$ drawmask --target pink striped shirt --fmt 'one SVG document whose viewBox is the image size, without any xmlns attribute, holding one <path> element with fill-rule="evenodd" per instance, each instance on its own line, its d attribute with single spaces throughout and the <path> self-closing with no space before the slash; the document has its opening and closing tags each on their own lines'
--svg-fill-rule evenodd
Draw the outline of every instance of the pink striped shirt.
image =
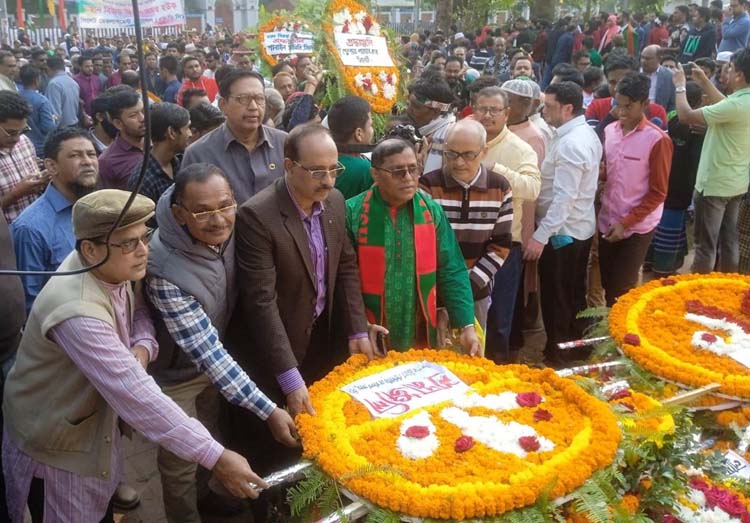
<svg viewBox="0 0 750 523">
<path fill-rule="evenodd" d="M 109 291 L 117 318 L 117 329 L 102 321 L 87 317 L 77 317 L 62 322 L 50 330 L 50 336 L 87 377 L 121 419 L 148 438 L 184 459 L 199 463 L 209 469 L 213 468 L 224 449 L 197 420 L 189 417 L 169 398 L 163 393 L 130 352 L 135 345 L 145 346 L 153 361 L 159 349 L 154 338 L 154 329 L 143 301 L 136 301 L 132 333 L 128 327 L 128 304 L 125 284 L 111 285 L 98 281 Z M 119 483 L 121 472 L 120 441 L 121 435 L 116 420 L 112 428 L 112 468 L 110 478 L 88 477 L 52 467 L 36 461 L 19 449 L 6 433 L 3 440 L 3 465 L 10 516 L 13 522 L 22 523 L 32 477 L 45 479 L 45 522 L 59 522 L 99 521 L 105 514 L 110 499 Z M 54 384 L 50 384 L 50 394 L 54 393 Z"/>
</svg>

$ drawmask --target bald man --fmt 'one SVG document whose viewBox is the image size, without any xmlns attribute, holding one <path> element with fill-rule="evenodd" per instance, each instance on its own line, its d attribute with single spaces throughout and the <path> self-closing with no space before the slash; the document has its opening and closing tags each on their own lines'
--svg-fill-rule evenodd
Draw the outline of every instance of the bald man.
<svg viewBox="0 0 750 523">
<path fill-rule="evenodd" d="M 513 219 L 513 210 L 510 184 L 504 176 L 483 166 L 482 161 L 487 153 L 487 131 L 478 121 L 465 119 L 453 124 L 448 132 L 443 153 L 443 168 L 427 173 L 420 179 L 421 189 L 433 197 L 443 208 L 454 231 L 470 274 L 476 317 L 484 330 L 486 326 L 487 316 L 495 273 L 501 268 L 512 246 L 511 226 Z M 441 315 L 444 322 L 448 317 Z"/>
<path fill-rule="evenodd" d="M 651 82 L 649 94 L 649 100 L 664 107 L 667 113 L 675 109 L 675 87 L 672 78 L 672 71 L 660 65 L 662 50 L 660 46 L 656 45 L 649 45 L 644 48 L 640 55 L 641 71 L 645 74 L 650 77 Z"/>
</svg>

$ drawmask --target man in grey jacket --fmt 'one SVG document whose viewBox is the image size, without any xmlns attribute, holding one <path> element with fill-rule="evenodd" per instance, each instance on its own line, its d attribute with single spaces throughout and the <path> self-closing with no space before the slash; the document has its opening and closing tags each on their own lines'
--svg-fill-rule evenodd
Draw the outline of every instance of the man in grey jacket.
<svg viewBox="0 0 750 523">
<path fill-rule="evenodd" d="M 208 164 L 196 163 L 182 170 L 160 199 L 157 208 L 158 229 L 151 241 L 146 283 L 146 294 L 155 312 L 156 337 L 160 347 L 159 356 L 149 369 L 164 392 L 192 417 L 196 417 L 210 427 L 216 423 L 211 419 L 218 411 L 218 391 L 233 404 L 246 408 L 267 422 L 275 439 L 288 446 L 296 446 L 293 421 L 286 411 L 277 407 L 255 384 L 227 352 L 222 342 L 227 324 L 235 306 L 236 296 L 233 231 L 237 204 L 227 178 L 218 167 Z M 196 466 L 161 447 L 157 456 L 164 494 L 165 511 L 169 522 L 189 523 L 201 521 L 198 511 L 198 495 L 208 496 L 208 490 L 196 488 Z"/>
</svg>

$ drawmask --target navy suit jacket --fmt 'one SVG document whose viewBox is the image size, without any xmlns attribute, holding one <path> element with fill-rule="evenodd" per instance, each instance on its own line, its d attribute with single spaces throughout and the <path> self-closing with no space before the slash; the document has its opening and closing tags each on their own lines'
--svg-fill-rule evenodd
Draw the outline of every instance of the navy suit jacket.
<svg viewBox="0 0 750 523">
<path fill-rule="evenodd" d="M 655 99 L 654 102 L 664 107 L 667 113 L 676 109 L 675 100 L 675 88 L 672 77 L 672 72 L 668 69 L 661 66 L 657 72 Z"/>
</svg>

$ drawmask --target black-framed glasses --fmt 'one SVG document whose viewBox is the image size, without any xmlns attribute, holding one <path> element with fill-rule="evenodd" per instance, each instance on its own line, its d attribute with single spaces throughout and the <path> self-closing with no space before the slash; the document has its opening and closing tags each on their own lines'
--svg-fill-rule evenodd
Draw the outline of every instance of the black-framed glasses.
<svg viewBox="0 0 750 523">
<path fill-rule="evenodd" d="M 31 131 L 31 130 L 30 126 L 26 125 L 24 129 L 20 130 L 10 130 L 10 131 L 1 126 L 0 127 L 0 128 L 7 137 L 19 137 L 27 132 Z"/>
<path fill-rule="evenodd" d="M 139 237 L 128 239 L 118 243 L 114 242 L 109 242 L 108 245 L 114 247 L 120 248 L 123 255 L 131 254 L 136 250 L 140 244 L 148 245 L 150 239 L 155 229 L 149 229 L 145 234 Z M 108 243 L 101 239 L 93 239 L 92 241 L 96 243 L 103 244 Z"/>
<path fill-rule="evenodd" d="M 255 95 L 249 94 L 242 94 L 240 95 L 231 95 L 227 96 L 227 99 L 234 100 L 241 105 L 246 106 L 250 105 L 251 101 L 253 101 L 259 106 L 265 105 L 266 101 L 264 94 L 259 94 Z"/>
<path fill-rule="evenodd" d="M 197 223 L 206 223 L 215 215 L 219 215 L 226 218 L 235 214 L 237 206 L 236 202 L 231 205 L 214 210 L 200 212 L 194 213 L 182 205 L 177 204 L 189 213 Z"/>
<path fill-rule="evenodd" d="M 394 178 L 400 179 L 404 179 L 408 175 L 414 178 L 418 178 L 421 173 L 421 167 L 418 163 L 413 165 L 409 165 L 393 169 L 389 169 L 382 167 L 376 167 L 374 168 L 388 173 Z"/>
<path fill-rule="evenodd" d="M 458 152 L 449 150 L 445 150 L 443 153 L 446 158 L 450 160 L 456 160 L 460 157 L 465 161 L 472 161 L 476 159 L 480 155 L 482 151 L 470 151 Z"/>
<path fill-rule="evenodd" d="M 499 115 L 508 108 L 506 107 L 490 107 L 476 106 L 473 110 L 474 113 L 481 116 L 484 115 L 489 114 L 494 117 Z"/>
<path fill-rule="evenodd" d="M 319 180 L 323 179 L 329 174 L 334 180 L 339 176 L 345 171 L 345 167 L 339 162 L 337 162 L 337 166 L 333 169 L 311 169 L 304 166 L 297 161 L 293 161 L 293 163 L 302 169 L 308 172 L 314 179 Z"/>
</svg>

